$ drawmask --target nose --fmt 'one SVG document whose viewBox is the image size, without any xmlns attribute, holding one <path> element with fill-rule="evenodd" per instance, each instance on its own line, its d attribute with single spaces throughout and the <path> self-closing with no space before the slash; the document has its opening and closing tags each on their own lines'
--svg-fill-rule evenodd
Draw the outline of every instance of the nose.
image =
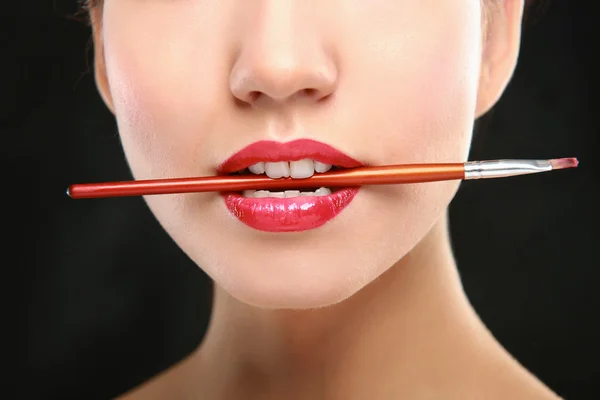
<svg viewBox="0 0 600 400">
<path fill-rule="evenodd" d="M 317 102 L 330 96 L 335 91 L 338 80 L 338 71 L 331 53 L 327 51 L 323 38 L 319 34 L 319 29 L 295 13 L 293 7 L 282 7 L 287 1 L 264 2 L 272 6 L 259 11 L 250 28 L 244 33 L 239 51 L 232 68 L 230 76 L 230 90 L 234 97 L 243 102 L 255 107 L 268 104 L 297 100 Z"/>
</svg>

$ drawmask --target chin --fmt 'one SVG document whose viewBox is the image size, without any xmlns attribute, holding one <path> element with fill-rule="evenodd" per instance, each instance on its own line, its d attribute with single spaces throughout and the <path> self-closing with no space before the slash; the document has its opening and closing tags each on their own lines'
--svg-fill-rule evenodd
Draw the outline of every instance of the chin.
<svg viewBox="0 0 600 400">
<path fill-rule="evenodd" d="M 307 266 L 305 262 L 298 262 L 291 266 L 289 262 L 277 265 L 278 272 L 269 271 L 261 273 L 248 273 L 248 271 L 256 271 L 264 266 L 243 265 L 245 271 L 231 271 L 227 279 L 216 279 L 215 284 L 219 286 L 231 296 L 242 302 L 252 306 L 267 309 L 311 309 L 322 308 L 337 304 L 349 298 L 362 289 L 368 283 L 359 281 L 349 282 L 348 275 L 344 276 L 343 271 L 332 270 L 330 266 L 312 264 Z M 329 267 L 328 274 L 323 272 Z"/>
<path fill-rule="evenodd" d="M 360 288 L 353 290 L 339 290 L 339 288 L 322 285 L 319 287 L 314 287 L 304 289 L 300 288 L 291 288 L 287 291 L 285 287 L 258 287 L 255 285 L 249 285 L 243 287 L 239 286 L 223 288 L 233 297 L 246 304 L 263 309 L 290 309 L 302 310 L 323 308 L 337 304 L 349 298 L 360 290 Z"/>
<path fill-rule="evenodd" d="M 220 289 L 239 301 L 257 307 L 269 309 L 311 309 L 327 307 L 345 301 L 363 289 L 402 259 L 426 237 L 437 221 L 445 215 L 445 211 L 459 184 L 452 182 L 443 182 L 435 185 L 373 188 L 365 189 L 342 214 L 321 227 L 301 232 L 273 233 L 252 229 L 231 216 L 219 197 L 210 201 L 209 196 L 157 196 L 147 199 L 149 206 L 163 227 L 190 259 L 206 273 Z"/>
</svg>

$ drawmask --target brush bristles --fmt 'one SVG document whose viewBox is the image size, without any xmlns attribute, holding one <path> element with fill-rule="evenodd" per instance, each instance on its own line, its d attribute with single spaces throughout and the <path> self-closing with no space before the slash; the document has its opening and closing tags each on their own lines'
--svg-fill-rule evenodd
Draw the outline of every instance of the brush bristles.
<svg viewBox="0 0 600 400">
<path fill-rule="evenodd" d="M 577 167 L 579 162 L 578 162 L 577 158 L 562 158 L 560 159 L 554 159 L 550 160 L 552 167 L 552 169 L 560 169 L 573 168 Z"/>
</svg>

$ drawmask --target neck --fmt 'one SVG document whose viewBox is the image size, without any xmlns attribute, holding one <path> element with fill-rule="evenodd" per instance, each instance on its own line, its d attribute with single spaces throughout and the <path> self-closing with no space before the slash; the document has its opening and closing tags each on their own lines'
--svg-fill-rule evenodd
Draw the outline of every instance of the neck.
<svg viewBox="0 0 600 400">
<path fill-rule="evenodd" d="M 230 386 L 247 387 L 250 381 L 253 388 L 296 388 L 300 390 L 339 390 L 323 387 L 325 377 L 329 386 L 338 379 L 347 381 L 351 377 L 360 378 L 364 383 L 365 375 L 373 375 L 373 364 L 378 366 L 378 375 L 389 371 L 395 375 L 405 370 L 412 375 L 421 367 L 431 373 L 431 366 L 440 364 L 434 361 L 457 344 L 456 339 L 468 336 L 468 332 L 480 331 L 482 326 L 469 304 L 463 291 L 450 246 L 447 218 L 443 218 L 410 254 L 403 258 L 375 281 L 342 303 L 321 309 L 307 310 L 268 310 L 256 308 L 238 301 L 216 286 L 211 325 L 202 346 L 202 358 L 219 370 Z"/>
</svg>

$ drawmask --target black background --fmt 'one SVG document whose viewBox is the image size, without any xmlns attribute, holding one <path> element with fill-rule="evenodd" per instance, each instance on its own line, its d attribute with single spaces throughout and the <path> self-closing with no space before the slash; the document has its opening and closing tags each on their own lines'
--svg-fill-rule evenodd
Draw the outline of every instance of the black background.
<svg viewBox="0 0 600 400">
<path fill-rule="evenodd" d="M 186 258 L 159 226 L 140 198 L 77 201 L 66 198 L 65 188 L 73 183 L 130 179 L 113 118 L 101 102 L 88 69 L 92 61 L 89 27 L 66 16 L 74 10 L 74 1 L 19 0 L 1 8 L 0 116 L 3 210 L 2 260 L 5 333 L 5 364 L 10 370 L 8 390 L 16 389 L 14 399 L 106 399 L 116 396 L 176 362 L 194 349 L 202 338 L 210 313 L 210 285 L 204 274 Z M 531 18 L 525 29 L 521 57 L 514 77 L 497 107 L 480 122 L 470 159 L 580 157 L 581 168 L 525 177 L 464 183 L 450 209 L 454 246 L 465 288 L 476 310 L 497 338 L 518 360 L 561 395 L 569 399 L 600 398 L 595 392 L 595 383 L 599 382 L 598 319 L 600 315 L 598 237 L 599 177 L 594 155 L 598 136 L 596 98 L 598 69 L 593 59 L 598 51 L 596 2 L 557 0 Z"/>
</svg>

